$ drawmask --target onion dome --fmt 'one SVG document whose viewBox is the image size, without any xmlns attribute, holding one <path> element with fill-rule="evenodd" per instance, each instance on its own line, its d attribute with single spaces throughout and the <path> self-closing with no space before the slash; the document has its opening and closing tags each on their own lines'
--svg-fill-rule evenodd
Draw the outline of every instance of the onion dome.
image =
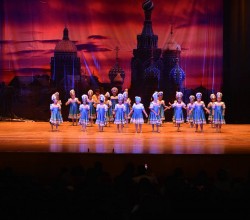
<svg viewBox="0 0 250 220">
<path fill-rule="evenodd" d="M 123 78 L 121 77 L 121 73 L 117 73 L 117 74 L 113 81 L 114 84 L 123 84 Z"/>
<path fill-rule="evenodd" d="M 179 65 L 179 60 L 177 57 L 176 62 L 176 63 L 174 67 L 170 72 L 170 76 L 173 81 L 174 81 L 176 85 L 182 85 L 182 84 L 185 79 L 185 73 L 181 67 Z"/>
<path fill-rule="evenodd" d="M 173 26 L 171 26 L 171 31 L 169 36 L 167 40 L 165 46 L 164 44 L 163 50 L 169 50 L 174 51 L 178 50 L 181 51 L 181 47 L 180 44 L 177 43 L 174 39 Z"/>
<path fill-rule="evenodd" d="M 119 49 L 120 48 L 116 47 L 116 61 L 115 65 L 111 68 L 108 75 L 109 75 L 109 78 L 112 84 L 117 84 L 122 85 L 124 81 L 125 75 L 125 71 L 120 67 L 118 57 L 118 53 Z"/>
<path fill-rule="evenodd" d="M 144 70 L 145 75 L 144 73 L 145 80 L 146 79 L 155 79 L 159 80 L 160 76 L 160 71 L 153 62 L 149 67 Z"/>
<path fill-rule="evenodd" d="M 67 28 L 64 28 L 63 35 L 63 39 L 59 42 L 57 44 L 55 48 L 55 52 L 70 52 L 72 53 L 77 52 L 77 49 L 74 43 L 73 42 L 69 40 L 69 32 Z"/>
</svg>

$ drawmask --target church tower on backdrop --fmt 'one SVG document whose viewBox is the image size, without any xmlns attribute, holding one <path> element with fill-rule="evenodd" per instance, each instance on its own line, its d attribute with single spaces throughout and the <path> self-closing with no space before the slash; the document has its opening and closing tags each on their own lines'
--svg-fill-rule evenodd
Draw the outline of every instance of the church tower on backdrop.
<svg viewBox="0 0 250 220">
<path fill-rule="evenodd" d="M 164 91 L 164 99 L 170 101 L 174 101 L 176 90 L 184 92 L 183 83 L 185 78 L 185 74 L 180 65 L 180 59 L 181 49 L 180 45 L 175 42 L 173 32 L 173 27 L 171 27 L 171 31 L 169 36 L 162 50 L 158 45 L 158 35 L 155 35 L 153 31 L 152 24 L 151 15 L 154 8 L 154 3 L 150 0 L 145 0 L 142 5 L 144 12 L 145 18 L 143 28 L 141 34 L 137 35 L 137 48 L 133 50 L 133 56 L 131 62 L 131 91 L 132 95 L 137 95 L 142 96 L 143 101 L 145 104 L 149 104 L 150 98 L 154 91 Z"/>
<path fill-rule="evenodd" d="M 162 50 L 163 72 L 162 70 L 161 81 L 161 87 L 165 94 L 165 99 L 167 103 L 173 101 L 175 98 L 176 91 L 179 91 L 184 92 L 183 84 L 185 77 L 185 73 L 183 70 L 180 66 L 180 64 L 181 46 L 175 41 L 174 36 L 173 25 L 171 25 L 171 31 L 167 40 Z"/>
<path fill-rule="evenodd" d="M 143 28 L 141 34 L 137 35 L 137 48 L 133 50 L 133 56 L 131 62 L 131 93 L 134 95 L 140 95 L 142 98 L 142 102 L 146 103 L 155 90 L 159 90 L 160 82 L 160 77 L 163 65 L 161 58 L 161 50 L 158 46 L 158 36 L 154 34 L 152 26 L 151 15 L 154 8 L 154 4 L 151 0 L 147 0 L 143 2 L 142 7 L 144 11 L 145 18 Z"/>
<path fill-rule="evenodd" d="M 63 35 L 63 39 L 57 43 L 57 44 L 54 51 L 54 57 L 51 57 L 51 78 L 52 82 L 57 89 L 64 92 L 68 95 L 69 91 L 72 89 L 78 90 L 78 87 L 81 81 L 81 66 L 80 59 L 77 55 L 77 49 L 75 45 L 69 38 L 69 32 L 67 28 L 64 28 Z"/>
<path fill-rule="evenodd" d="M 119 64 L 119 62 L 118 53 L 120 49 L 117 47 L 115 48 L 116 54 L 116 59 L 115 64 L 110 70 L 108 76 L 109 74 L 110 84 L 111 82 L 111 87 L 117 87 L 118 89 L 118 91 L 122 91 L 122 87 L 124 82 L 125 74 L 124 70 L 122 68 Z"/>
</svg>

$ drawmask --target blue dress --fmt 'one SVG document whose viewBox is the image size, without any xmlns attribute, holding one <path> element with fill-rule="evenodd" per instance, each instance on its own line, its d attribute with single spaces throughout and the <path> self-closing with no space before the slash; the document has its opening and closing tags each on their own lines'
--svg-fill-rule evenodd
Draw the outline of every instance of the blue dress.
<svg viewBox="0 0 250 220">
<path fill-rule="evenodd" d="M 111 96 L 110 100 L 112 104 L 112 108 L 111 106 L 112 110 L 112 112 L 115 108 L 115 105 L 118 104 L 118 96 Z"/>
<path fill-rule="evenodd" d="M 126 122 L 125 118 L 125 114 L 126 108 L 124 104 L 116 104 L 115 107 L 114 112 L 115 110 L 115 117 L 114 124 L 125 124 Z"/>
<path fill-rule="evenodd" d="M 110 106 L 112 105 L 110 100 L 108 100 L 104 103 L 107 105 L 108 109 L 106 113 L 106 121 L 108 122 L 113 121 L 112 107 Z"/>
<path fill-rule="evenodd" d="M 73 98 L 75 99 L 70 98 L 69 101 L 71 101 L 69 105 L 70 105 L 69 115 L 68 118 L 71 119 L 78 119 L 79 117 L 79 110 L 77 100 L 78 102 L 78 98 Z"/>
<path fill-rule="evenodd" d="M 160 117 L 163 122 L 165 120 L 165 116 L 164 109 L 166 105 L 165 106 L 165 101 L 163 100 L 158 101 L 160 102 Z"/>
<path fill-rule="evenodd" d="M 61 108 L 62 104 L 61 100 L 58 100 L 57 104 L 61 105 L 60 106 L 60 110 L 59 111 L 61 119 L 63 120 L 62 115 Z"/>
<path fill-rule="evenodd" d="M 193 110 L 190 114 L 190 112 L 193 108 L 194 107 L 194 103 L 188 103 L 187 108 L 187 122 L 192 123 L 193 123 L 193 120 L 194 112 Z"/>
<path fill-rule="evenodd" d="M 213 113 L 214 111 L 213 122 L 215 124 L 225 124 L 225 121 L 223 113 L 226 107 L 225 108 L 225 103 L 223 102 L 215 102 L 213 106 Z"/>
<path fill-rule="evenodd" d="M 193 110 L 193 114 L 194 124 L 206 124 L 206 120 L 204 112 L 205 105 L 203 101 L 197 102 L 197 100 L 194 104 Z"/>
<path fill-rule="evenodd" d="M 154 101 L 150 103 L 150 110 L 154 110 L 154 111 L 159 114 L 157 115 L 152 111 L 150 111 L 149 118 L 149 123 L 152 124 L 160 125 L 161 123 L 161 118 L 159 112 L 160 114 L 160 109 L 161 105 L 160 102 L 156 102 L 156 104 Z"/>
<path fill-rule="evenodd" d="M 89 118 L 92 119 L 96 119 L 96 110 L 94 106 L 94 102 L 93 97 L 90 101 L 90 99 L 88 99 L 89 109 Z"/>
<path fill-rule="evenodd" d="M 130 112 L 131 99 L 130 101 L 129 97 L 125 102 L 124 100 L 124 104 L 126 108 L 125 115 L 128 119 L 130 117 L 128 116 Z"/>
<path fill-rule="evenodd" d="M 174 124 L 175 122 L 175 108 L 173 108 L 173 115 L 172 120 Z M 178 102 L 176 101 L 175 99 L 174 104 Z"/>
<path fill-rule="evenodd" d="M 101 126 L 105 126 L 106 120 L 106 113 L 108 109 L 107 105 L 105 104 L 98 104 L 96 109 L 97 115 L 96 124 L 100 125 Z"/>
<path fill-rule="evenodd" d="M 135 102 L 132 107 L 133 111 L 133 114 L 130 122 L 136 124 L 142 124 L 144 123 L 143 114 L 144 107 L 142 103 L 136 104 Z"/>
<path fill-rule="evenodd" d="M 62 123 L 63 122 L 61 114 L 61 106 L 58 104 L 50 104 L 51 115 L 50 122 L 50 123 L 54 125 L 58 125 Z"/>
<path fill-rule="evenodd" d="M 184 102 L 179 103 L 177 102 L 173 104 L 172 103 L 172 108 L 174 108 L 174 119 L 175 123 L 180 124 L 180 123 L 184 123 L 183 107 L 184 109 L 186 106 Z"/>
<path fill-rule="evenodd" d="M 86 105 L 82 104 L 81 104 L 79 108 L 80 114 L 79 124 L 82 125 L 88 125 L 89 121 L 89 105 L 85 104 Z"/>
<path fill-rule="evenodd" d="M 210 102 L 207 107 L 210 112 L 208 117 L 208 121 L 213 122 L 213 113 L 212 115 L 213 105 L 216 103 L 214 102 Z"/>
</svg>

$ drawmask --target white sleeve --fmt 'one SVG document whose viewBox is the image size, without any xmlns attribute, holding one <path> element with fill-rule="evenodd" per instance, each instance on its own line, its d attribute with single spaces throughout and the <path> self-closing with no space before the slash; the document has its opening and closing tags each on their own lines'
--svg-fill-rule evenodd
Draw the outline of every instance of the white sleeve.
<svg viewBox="0 0 250 220">
<path fill-rule="evenodd" d="M 141 104 L 142 111 L 143 110 L 145 109 L 143 104 Z"/>
</svg>

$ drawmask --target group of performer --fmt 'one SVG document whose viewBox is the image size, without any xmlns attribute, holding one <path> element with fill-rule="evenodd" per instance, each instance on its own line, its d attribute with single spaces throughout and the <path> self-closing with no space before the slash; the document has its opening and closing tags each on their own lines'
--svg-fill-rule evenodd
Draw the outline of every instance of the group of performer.
<svg viewBox="0 0 250 220">
<path fill-rule="evenodd" d="M 72 120 L 72 125 L 81 125 L 83 131 L 86 131 L 87 125 L 97 124 L 100 132 L 102 132 L 104 127 L 109 125 L 113 122 L 117 127 L 117 132 L 123 132 L 123 127 L 130 122 L 131 123 L 135 124 L 135 133 L 141 133 L 144 122 L 143 113 L 147 119 L 148 117 L 148 123 L 152 125 L 152 131 L 160 132 L 159 129 L 165 119 L 165 111 L 173 108 L 173 121 L 179 132 L 180 130 L 180 125 L 185 122 L 183 110 L 184 108 L 187 113 L 187 121 L 190 125 L 190 127 L 195 127 L 195 131 L 198 132 L 199 126 L 202 133 L 203 131 L 203 125 L 206 124 L 206 120 L 204 111 L 209 115 L 208 119 L 212 127 L 216 128 L 216 132 L 221 132 L 221 126 L 226 123 L 224 118 L 225 112 L 225 104 L 222 100 L 222 93 L 218 92 L 215 96 L 213 93 L 210 97 L 211 101 L 206 108 L 204 101 L 202 101 L 202 94 L 198 92 L 196 96 L 192 95 L 189 97 L 190 103 L 186 104 L 182 101 L 183 96 L 183 92 L 176 92 L 176 100 L 168 105 L 166 105 L 163 99 L 163 92 L 154 92 L 152 96 L 150 105 L 149 107 L 150 111 L 149 115 L 147 114 L 139 96 L 135 96 L 135 103 L 131 106 L 131 101 L 128 95 L 128 90 L 118 94 L 118 89 L 114 86 L 111 90 L 112 95 L 108 92 L 104 95 L 97 89 L 95 95 L 92 90 L 89 90 L 87 94 L 82 94 L 82 102 L 77 98 L 73 89 L 70 92 L 70 97 L 64 105 L 69 105 L 69 114 L 68 118 Z M 58 130 L 58 126 L 63 122 L 61 111 L 62 102 L 60 101 L 58 91 L 51 98 L 53 102 L 50 106 L 51 114 L 50 122 L 52 130 Z"/>
</svg>

